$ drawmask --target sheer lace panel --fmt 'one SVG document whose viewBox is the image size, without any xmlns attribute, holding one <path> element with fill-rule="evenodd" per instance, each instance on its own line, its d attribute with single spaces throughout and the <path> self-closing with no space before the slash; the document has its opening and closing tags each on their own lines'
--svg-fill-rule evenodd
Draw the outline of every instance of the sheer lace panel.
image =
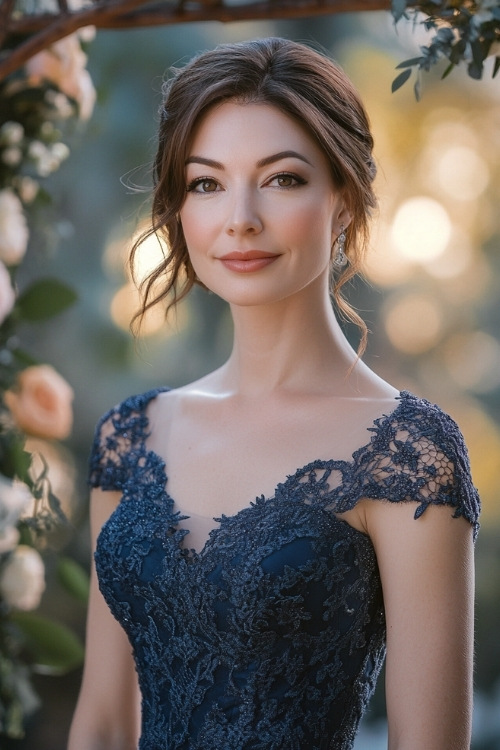
<svg viewBox="0 0 500 750">
<path fill-rule="evenodd" d="M 189 532 L 182 538 L 181 547 L 188 551 L 194 550 L 196 552 L 200 553 L 206 545 L 212 531 L 220 527 L 220 520 L 210 517 L 197 514 L 184 512 L 177 504 L 174 504 L 175 511 L 179 513 L 178 519 L 177 528 Z"/>
</svg>

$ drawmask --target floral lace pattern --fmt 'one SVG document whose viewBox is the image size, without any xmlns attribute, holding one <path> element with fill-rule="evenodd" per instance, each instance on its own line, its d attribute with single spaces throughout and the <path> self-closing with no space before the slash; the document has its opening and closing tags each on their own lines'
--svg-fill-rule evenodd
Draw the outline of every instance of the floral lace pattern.
<svg viewBox="0 0 500 750">
<path fill-rule="evenodd" d="M 353 454 L 352 461 L 318 460 L 306 465 L 277 486 L 274 497 L 261 497 L 233 516 L 223 516 L 200 552 L 184 548 L 183 539 L 189 530 L 178 528 L 181 517 L 166 489 L 167 476 L 164 461 L 145 446 L 149 428 L 145 409 L 161 389 L 130 398 L 107 413 L 99 423 L 91 459 L 90 485 L 123 491 L 123 499 L 100 532 L 95 558 L 101 591 L 131 641 L 142 694 L 142 732 L 139 750 L 351 750 L 362 713 L 370 698 L 385 655 L 385 627 L 382 592 L 375 554 L 370 538 L 349 525 L 339 517 L 362 497 L 389 502 L 416 501 L 415 519 L 431 504 L 450 505 L 455 517 L 463 516 L 478 530 L 479 499 L 471 482 L 466 448 L 457 425 L 437 407 L 404 391 L 393 412 L 374 421 L 369 442 Z"/>
</svg>

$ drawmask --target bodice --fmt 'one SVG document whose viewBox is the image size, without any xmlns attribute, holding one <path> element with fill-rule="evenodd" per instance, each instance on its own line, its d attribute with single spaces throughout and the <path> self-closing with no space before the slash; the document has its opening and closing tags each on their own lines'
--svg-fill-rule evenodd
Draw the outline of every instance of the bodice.
<svg viewBox="0 0 500 750">
<path fill-rule="evenodd" d="M 166 463 L 148 447 L 147 407 L 160 389 L 128 399 L 105 415 L 98 426 L 91 461 L 90 485 L 123 491 L 122 501 L 100 531 L 95 558 L 101 592 L 131 641 L 142 694 L 142 732 L 139 750 L 351 750 L 361 716 L 372 694 L 385 652 L 385 627 L 382 589 L 372 540 L 341 518 L 363 497 L 384 502 L 413 502 L 417 520 L 430 504 L 448 505 L 455 517 L 464 516 L 477 528 L 479 501 L 471 481 L 465 445 L 456 424 L 436 406 L 403 392 L 394 411 L 377 419 L 369 429 L 368 442 L 354 453 L 351 461 L 319 460 L 304 466 L 278 484 L 272 497 L 258 497 L 238 513 L 220 518 L 200 551 L 189 549 L 189 518 L 181 516 L 168 492 Z"/>
</svg>

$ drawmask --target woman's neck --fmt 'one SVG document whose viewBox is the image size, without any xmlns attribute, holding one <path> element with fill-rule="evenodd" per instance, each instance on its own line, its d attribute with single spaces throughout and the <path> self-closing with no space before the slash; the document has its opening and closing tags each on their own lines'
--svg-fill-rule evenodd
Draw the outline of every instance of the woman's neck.
<svg viewBox="0 0 500 750">
<path fill-rule="evenodd" d="M 342 395 L 355 395 L 358 366 L 355 353 L 347 341 L 336 318 L 328 294 L 318 294 L 317 290 L 310 294 L 303 290 L 301 294 L 267 306 L 232 306 L 234 326 L 234 341 L 231 356 L 219 373 L 226 390 L 248 395 L 262 395 L 278 391 L 288 392 L 305 391 L 323 393 L 337 391 Z"/>
</svg>

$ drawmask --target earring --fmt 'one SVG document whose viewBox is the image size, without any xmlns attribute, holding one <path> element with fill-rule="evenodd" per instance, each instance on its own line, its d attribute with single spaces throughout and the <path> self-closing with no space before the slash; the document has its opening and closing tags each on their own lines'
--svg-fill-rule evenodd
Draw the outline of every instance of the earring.
<svg viewBox="0 0 500 750">
<path fill-rule="evenodd" d="M 340 233 L 337 238 L 334 247 L 336 246 L 336 251 L 335 256 L 333 260 L 333 265 L 338 268 L 343 268 L 347 265 L 348 261 L 345 251 L 346 235 L 344 225 L 341 225 L 340 229 Z"/>
</svg>

